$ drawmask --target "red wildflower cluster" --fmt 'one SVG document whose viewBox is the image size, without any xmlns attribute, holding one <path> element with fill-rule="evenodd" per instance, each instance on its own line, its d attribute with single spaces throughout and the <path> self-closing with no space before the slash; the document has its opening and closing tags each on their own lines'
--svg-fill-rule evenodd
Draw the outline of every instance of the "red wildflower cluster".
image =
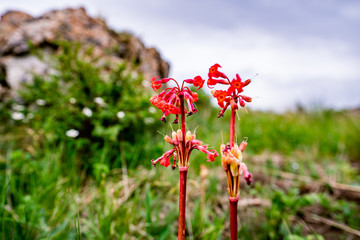
<svg viewBox="0 0 360 240">
<path fill-rule="evenodd" d="M 252 81 L 249 79 L 243 82 L 238 74 L 236 74 L 236 78 L 231 81 L 229 79 L 226 75 L 218 70 L 219 67 L 221 67 L 218 63 L 209 68 L 207 85 L 211 88 L 210 86 L 214 86 L 217 84 L 229 85 L 228 90 L 213 90 L 212 92 L 213 96 L 217 99 L 219 106 L 223 109 L 219 113 L 218 117 L 222 117 L 224 113 L 229 106 L 234 110 L 238 109 L 238 103 L 241 107 L 245 107 L 245 102 L 251 102 L 252 98 L 244 95 L 240 95 L 243 91 L 243 87 L 247 86 Z"/>
<path fill-rule="evenodd" d="M 192 150 L 196 149 L 204 153 L 206 153 L 207 157 L 207 161 L 214 161 L 218 154 L 214 149 L 209 150 L 207 146 L 203 144 L 200 140 L 197 140 L 195 134 L 193 134 L 188 130 L 184 138 L 181 129 L 178 129 L 177 132 L 173 131 L 172 134 L 172 138 L 167 135 L 164 137 L 165 141 L 173 145 L 174 148 L 166 152 L 160 157 L 157 159 L 152 161 L 154 168 L 159 161 L 162 166 L 168 167 L 170 164 L 170 159 L 173 155 L 174 158 L 172 167 L 173 171 L 177 165 L 181 167 L 189 167 L 189 158 Z M 177 163 L 177 157 L 178 159 L 178 164 Z"/>
<path fill-rule="evenodd" d="M 187 102 L 187 109 L 185 106 L 185 110 L 189 116 L 197 112 L 197 110 L 194 106 L 194 104 L 198 99 L 198 95 L 196 92 L 192 92 L 188 87 L 184 86 L 184 82 L 189 83 L 194 85 L 198 89 L 202 88 L 205 81 L 199 76 L 197 76 L 193 79 L 188 79 L 184 80 L 183 85 L 182 83 L 181 89 L 177 81 L 172 78 L 167 78 L 156 80 L 158 78 L 156 77 L 151 78 L 152 87 L 156 92 L 160 88 L 162 84 L 166 83 L 173 79 L 177 86 L 172 88 L 167 88 L 158 94 L 151 97 L 150 100 L 153 105 L 162 110 L 164 114 L 161 118 L 162 122 L 166 122 L 166 116 L 170 114 L 175 114 L 177 119 L 172 123 L 178 123 L 178 118 L 180 113 L 180 96 L 183 96 L 185 101 Z"/>
</svg>

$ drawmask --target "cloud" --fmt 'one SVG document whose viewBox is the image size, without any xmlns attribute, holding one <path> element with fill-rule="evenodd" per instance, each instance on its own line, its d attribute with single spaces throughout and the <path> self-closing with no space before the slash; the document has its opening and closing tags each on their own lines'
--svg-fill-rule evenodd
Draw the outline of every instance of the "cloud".
<svg viewBox="0 0 360 240">
<path fill-rule="evenodd" d="M 155 46 L 161 53 L 163 57 L 171 62 L 171 76 L 179 80 L 199 75 L 206 76 L 208 68 L 216 62 L 220 63 L 228 76 L 234 76 L 237 72 L 244 78 L 249 78 L 259 73 L 247 90 L 250 96 L 258 96 L 253 103 L 254 107 L 280 110 L 293 106 L 297 102 L 308 103 L 322 101 L 330 106 L 356 106 L 360 101 L 355 89 L 360 89 L 360 47 L 358 43 L 360 32 L 355 30 L 360 23 L 360 4 L 356 1 L 340 1 L 336 0 L 316 1 L 283 0 L 274 2 L 267 0 L 241 1 L 224 1 L 220 3 L 214 0 L 202 1 L 161 1 L 142 0 L 137 2 L 126 0 L 119 2 L 114 0 L 102 1 L 91 0 L 86 2 L 86 8 L 93 16 L 102 15 L 112 27 L 118 30 L 130 30 L 142 39 L 147 46 Z M 30 6 L 19 0 L 15 0 L 6 6 L 22 5 L 31 13 L 52 6 L 59 7 L 66 3 L 71 5 L 85 3 L 79 0 L 63 1 L 55 4 L 42 0 L 34 0 Z M 4 8 L 0 2 L 0 9 Z"/>
</svg>

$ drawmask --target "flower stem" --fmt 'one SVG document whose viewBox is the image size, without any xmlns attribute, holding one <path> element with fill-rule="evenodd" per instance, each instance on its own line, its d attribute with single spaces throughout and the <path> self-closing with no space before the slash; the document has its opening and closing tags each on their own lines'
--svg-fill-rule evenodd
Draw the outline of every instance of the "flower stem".
<svg viewBox="0 0 360 240">
<path fill-rule="evenodd" d="M 184 95 L 182 94 L 179 95 L 180 100 L 180 104 L 181 120 L 181 128 L 184 138 L 185 136 L 185 112 L 184 99 Z"/>
<path fill-rule="evenodd" d="M 231 111 L 230 128 L 230 147 L 233 147 L 234 145 L 235 129 L 235 124 L 236 110 L 232 109 Z"/>
<path fill-rule="evenodd" d="M 181 148 L 183 152 L 182 151 L 182 155 L 185 155 L 185 132 L 186 128 L 185 121 L 185 111 L 184 100 L 184 96 L 183 94 L 179 94 L 180 104 L 180 110 L 181 120 L 180 118 L 181 125 L 181 129 L 183 137 L 184 140 L 183 140 L 181 144 L 182 144 Z M 178 159 L 181 161 L 179 167 L 187 167 L 186 162 L 185 163 L 186 159 L 183 157 Z"/>
<path fill-rule="evenodd" d="M 178 236 L 178 240 L 185 240 L 185 220 L 186 200 L 186 183 L 188 168 L 186 167 L 179 167 L 180 179 L 180 184 L 179 203 L 179 217 Z"/>
<path fill-rule="evenodd" d="M 237 211 L 238 201 L 239 197 L 238 196 L 236 197 L 229 197 L 230 207 L 230 224 L 231 236 L 231 240 L 236 240 L 237 238 Z"/>
</svg>

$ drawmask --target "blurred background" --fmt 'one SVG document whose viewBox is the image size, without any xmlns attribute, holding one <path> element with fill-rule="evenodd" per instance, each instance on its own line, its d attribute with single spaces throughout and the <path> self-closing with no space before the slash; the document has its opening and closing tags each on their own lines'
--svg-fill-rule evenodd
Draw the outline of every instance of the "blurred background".
<svg viewBox="0 0 360 240">
<path fill-rule="evenodd" d="M 199 75 L 206 79 L 209 67 L 218 62 L 227 76 L 233 79 L 238 72 L 242 79 L 253 79 L 243 94 L 253 97 L 253 101 L 239 111 L 236 129 L 238 143 L 245 137 L 249 139 L 244 160 L 255 178 L 251 187 L 242 182 L 239 207 L 239 238 L 245 239 L 360 239 L 360 179 L 359 175 L 360 163 L 360 50 L 359 45 L 360 3 L 356 1 L 270 1 L 266 0 L 246 1 L 136 1 L 50 1 L 36 0 L 30 2 L 15 0 L 0 3 L 0 233 L 1 239 L 177 239 L 178 172 L 163 167 L 151 168 L 151 161 L 171 147 L 162 137 L 180 126 L 164 124 L 159 120 L 163 113 L 150 104 L 149 99 L 154 93 L 150 83 L 151 76 L 172 77 L 180 81 Z M 219 160 L 207 164 L 204 154 L 193 152 L 188 180 L 187 239 L 229 239 L 229 225 L 226 177 Z M 196 128 L 197 138 L 218 150 L 221 143 L 229 139 L 229 113 L 220 119 L 216 118 L 219 108 L 211 99 L 209 90 L 205 87 L 199 92 L 198 113 L 187 118 L 187 128 L 192 131 Z"/>
</svg>

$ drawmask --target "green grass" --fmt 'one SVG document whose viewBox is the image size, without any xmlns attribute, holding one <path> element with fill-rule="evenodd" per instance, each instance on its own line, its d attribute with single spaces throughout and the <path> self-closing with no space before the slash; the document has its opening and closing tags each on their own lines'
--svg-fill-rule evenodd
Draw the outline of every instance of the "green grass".
<svg viewBox="0 0 360 240">
<path fill-rule="evenodd" d="M 148 100 L 151 95 L 142 85 L 142 78 L 131 75 L 122 64 L 105 72 L 92 61 L 86 62 L 80 47 L 63 43 L 55 60 L 60 76 L 49 76 L 48 80 L 38 77 L 19 92 L 22 101 L 11 99 L 0 103 L 0 239 L 8 240 L 15 239 L 177 239 L 178 195 L 179 172 L 160 166 L 152 168 L 151 159 L 157 158 L 172 146 L 163 140 L 162 134 L 171 135 L 171 127 L 158 121 L 162 114 L 160 110 L 154 111 Z M 254 111 L 250 108 L 247 114 L 242 108 L 236 123 L 237 142 L 248 137 L 248 145 L 244 155 L 244 160 L 253 174 L 255 183 L 250 187 L 241 182 L 241 201 L 239 212 L 239 238 L 247 239 L 356 239 L 354 235 L 336 227 L 309 219 L 315 217 L 335 221 L 346 228 L 357 229 L 360 224 L 359 207 L 360 125 L 360 114 L 355 111 L 318 110 L 301 112 L 287 112 L 282 114 Z M 218 157 L 215 162 L 208 163 L 203 153 L 194 151 L 191 157 L 188 178 L 186 234 L 188 239 L 229 239 L 229 211 L 226 180 Z M 187 119 L 187 128 L 192 131 L 196 130 L 197 138 L 217 150 L 222 142 L 226 143 L 229 138 L 229 112 L 221 119 L 216 118 L 219 109 L 211 104 L 208 96 L 199 90 L 198 113 Z M 79 130 L 79 136 L 75 138 L 66 137 L 65 132 L 73 128 Z M 21 112 L 26 117 L 22 120 L 15 120 L 11 118 L 13 112 Z M 92 109 L 92 117 L 83 115 L 84 106 Z M 93 101 L 100 96 L 107 104 L 101 106 Z M 201 172 L 201 164 L 206 165 L 207 173 Z M 119 111 L 124 111 L 124 118 L 116 117 Z M 342 183 L 343 190 L 336 188 L 336 183 Z M 38 99 L 45 100 L 45 105 L 37 104 Z M 76 102 L 71 103 L 71 98 L 76 98 Z M 172 125 L 175 130 L 180 126 Z"/>
<path fill-rule="evenodd" d="M 91 177 L 78 161 L 75 145 L 70 141 L 64 142 L 57 146 L 44 145 L 34 152 L 17 148 L 15 143 L 10 141 L 2 141 L 0 164 L 1 195 L 0 210 L 0 235 L 2 239 L 176 239 L 177 221 L 178 172 L 161 166 L 150 169 L 150 159 L 142 159 L 142 153 L 138 153 L 139 161 L 131 166 L 111 169 L 106 160 L 108 150 L 104 148 L 99 154 L 100 161 L 107 167 Z M 289 113 L 282 115 L 270 113 L 254 112 L 241 116 L 241 135 L 250 137 L 245 159 L 254 173 L 263 172 L 267 179 L 279 179 L 277 173 L 285 172 L 319 181 L 324 178 L 351 185 L 360 185 L 358 169 L 352 168 L 346 139 L 354 136 L 356 130 L 346 124 L 356 124 L 356 117 L 347 112 Z M 281 239 L 297 235 L 312 234 L 301 220 L 303 206 L 317 206 L 323 216 L 340 222 L 355 229 L 360 225 L 360 218 L 352 213 L 360 208 L 357 204 L 348 199 L 332 195 L 331 191 L 324 189 L 309 193 L 302 192 L 304 182 L 293 180 L 290 185 L 281 190 L 276 183 L 258 181 L 251 187 L 242 187 L 241 198 L 258 198 L 270 201 L 271 206 L 249 206 L 240 210 L 241 234 L 242 239 Z M 220 167 L 219 159 L 211 163 L 207 163 L 203 155 L 199 152 L 192 157 L 188 183 L 188 206 L 187 233 L 189 239 L 227 239 L 229 235 L 228 216 L 228 208 L 225 176 Z M 214 146 L 221 140 L 221 135 L 212 132 L 218 127 L 226 139 L 227 128 L 225 119 L 209 120 L 207 131 L 202 125 L 197 129 L 198 137 Z M 199 170 L 202 163 L 209 169 L 205 181 L 201 179 Z M 119 161 L 124 162 L 127 155 L 123 150 L 119 152 Z M 339 239 L 347 234 L 339 230 L 337 235 Z M 190 128 L 196 125 L 196 121 L 189 121 Z M 164 150 L 170 147 L 164 142 Z M 326 126 L 340 126 L 335 129 Z M 143 146 L 146 150 L 150 146 Z M 202 186 L 205 191 L 201 193 Z"/>
</svg>

